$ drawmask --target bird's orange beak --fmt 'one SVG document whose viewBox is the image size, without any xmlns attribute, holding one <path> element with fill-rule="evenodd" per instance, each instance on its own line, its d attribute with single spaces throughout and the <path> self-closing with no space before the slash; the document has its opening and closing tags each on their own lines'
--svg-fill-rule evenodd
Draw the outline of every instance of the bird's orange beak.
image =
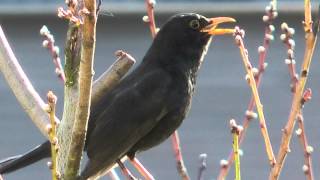
<svg viewBox="0 0 320 180">
<path fill-rule="evenodd" d="M 228 29 L 220 28 L 222 29 L 217 28 L 218 25 L 223 23 L 232 22 L 236 22 L 236 20 L 230 17 L 218 17 L 214 18 L 210 18 L 210 24 L 205 27 L 200 31 L 205 32 L 211 35 L 217 35 L 232 34 L 234 33 L 234 29 Z"/>
</svg>

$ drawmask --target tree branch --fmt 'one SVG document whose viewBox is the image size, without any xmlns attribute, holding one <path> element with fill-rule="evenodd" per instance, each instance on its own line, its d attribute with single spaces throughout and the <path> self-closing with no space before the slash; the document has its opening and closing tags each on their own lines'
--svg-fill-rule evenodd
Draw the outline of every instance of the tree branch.
<svg viewBox="0 0 320 180">
<path fill-rule="evenodd" d="M 277 16 L 276 1 L 274 0 L 269 3 L 271 4 L 266 6 L 265 10 L 265 14 L 262 19 L 265 24 L 265 30 L 263 42 L 263 45 L 258 47 L 259 58 L 258 63 L 258 67 L 257 71 L 254 75 L 254 76 L 256 83 L 258 89 L 261 83 L 263 73 L 264 73 L 267 66 L 266 60 L 266 56 L 269 49 L 270 43 L 274 38 L 273 34 L 275 29 L 274 25 L 273 24 L 274 20 Z M 243 129 L 244 130 L 240 132 L 239 137 L 239 144 L 240 146 L 243 141 L 245 136 L 246 131 L 249 127 L 251 120 L 256 119 L 258 115 L 257 114 L 254 110 L 255 106 L 255 100 L 253 95 L 252 95 L 248 105 L 246 113 L 242 123 Z M 220 180 L 225 179 L 231 166 L 234 161 L 234 155 L 233 151 L 231 151 L 227 160 L 227 163 L 222 166 L 221 166 L 219 174 L 217 179 Z"/>
<path fill-rule="evenodd" d="M 304 58 L 302 63 L 301 70 L 300 78 L 297 84 L 295 93 L 293 97 L 291 109 L 286 126 L 283 130 L 283 135 L 281 141 L 281 143 L 277 157 L 277 162 L 270 172 L 269 179 L 272 180 L 276 180 L 279 178 L 286 156 L 290 149 L 289 147 L 292 135 L 296 121 L 297 116 L 302 106 L 302 102 L 301 100 L 307 80 L 309 74 L 309 70 L 314 50 L 316 43 L 317 36 L 316 35 L 317 32 L 313 32 L 314 26 L 313 28 L 313 23 L 311 19 L 311 6 L 309 0 L 305 0 L 305 19 L 304 23 L 305 37 L 305 45 L 306 43 Z M 314 28 L 318 31 L 318 27 Z"/>
<path fill-rule="evenodd" d="M 312 161 L 311 155 L 313 151 L 313 147 L 308 144 L 307 136 L 306 136 L 304 124 L 304 119 L 302 113 L 303 112 L 300 112 L 297 117 L 299 129 L 297 130 L 296 131 L 297 136 L 298 136 L 300 143 L 304 152 L 304 161 L 303 170 L 307 180 L 314 180 L 313 170 Z"/>
<path fill-rule="evenodd" d="M 50 120 L 50 124 L 47 125 L 47 129 L 51 146 L 51 162 L 48 162 L 49 168 L 51 169 L 52 175 L 52 180 L 56 180 L 60 179 L 60 174 L 61 173 L 57 172 L 57 165 L 56 167 L 57 159 L 57 154 L 59 149 L 58 140 L 56 136 L 56 131 L 58 124 L 58 123 L 55 119 L 55 113 L 57 98 L 53 93 L 54 92 L 50 91 L 47 94 L 47 98 L 48 104 L 47 111 L 49 115 Z"/>
<path fill-rule="evenodd" d="M 45 126 L 49 123 L 49 118 L 47 112 L 43 109 L 45 109 L 46 105 L 34 88 L 21 67 L 12 50 L 0 25 L 0 70 L 4 76 L 4 77 L 12 91 L 23 108 L 35 125 L 38 127 L 42 134 L 48 138 L 48 134 Z"/>
<path fill-rule="evenodd" d="M 133 65 L 135 63 L 135 59 L 129 54 L 121 50 L 120 50 L 115 53 L 118 58 L 103 74 L 94 81 L 92 92 L 93 95 L 91 100 L 91 104 L 94 108 L 94 106 L 102 96 L 108 92 L 112 89 L 119 83 L 121 79 L 128 71 Z"/>
<path fill-rule="evenodd" d="M 236 43 L 239 47 L 244 66 L 247 74 L 246 76 L 254 98 L 257 110 L 260 123 L 260 127 L 263 138 L 265 143 L 265 147 L 269 161 L 271 168 L 276 162 L 274 155 L 272 146 L 270 140 L 268 130 L 266 124 L 263 110 L 263 106 L 261 103 L 256 83 L 253 73 L 252 66 L 249 60 L 248 53 L 244 45 L 243 39 L 244 33 L 240 29 L 236 27 L 235 37 Z"/>
<path fill-rule="evenodd" d="M 79 75 L 79 93 L 77 106 L 76 110 L 74 126 L 72 130 L 71 144 L 69 149 L 68 158 L 65 171 L 65 177 L 69 178 L 74 179 L 78 173 L 80 165 L 80 162 L 85 141 L 86 132 L 89 116 L 90 107 L 91 99 L 91 95 L 93 76 L 93 67 L 95 47 L 96 35 L 96 22 L 97 18 L 96 13 L 96 0 L 84 0 L 84 8 L 82 12 L 84 16 L 83 31 L 83 35 L 81 45 L 81 57 Z"/>
</svg>

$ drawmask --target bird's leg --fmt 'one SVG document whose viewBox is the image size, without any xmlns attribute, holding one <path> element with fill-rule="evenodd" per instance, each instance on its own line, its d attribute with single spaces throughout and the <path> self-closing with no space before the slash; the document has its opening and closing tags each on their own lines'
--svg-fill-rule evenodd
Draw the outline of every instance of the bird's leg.
<svg viewBox="0 0 320 180">
<path fill-rule="evenodd" d="M 137 180 L 137 178 L 135 178 L 132 174 L 125 166 L 121 161 L 120 159 L 117 159 L 116 162 L 119 166 L 122 172 L 126 177 L 128 180 Z"/>
</svg>

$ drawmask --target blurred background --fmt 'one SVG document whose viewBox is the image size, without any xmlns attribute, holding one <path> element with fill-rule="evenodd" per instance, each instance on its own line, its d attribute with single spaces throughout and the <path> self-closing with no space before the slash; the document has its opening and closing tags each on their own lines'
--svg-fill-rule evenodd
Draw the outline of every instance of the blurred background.
<svg viewBox="0 0 320 180">
<path fill-rule="evenodd" d="M 199 154 L 204 153 L 208 155 L 205 179 L 211 180 L 216 179 L 220 168 L 219 163 L 221 159 L 227 158 L 232 146 L 232 138 L 229 127 L 229 119 L 234 118 L 241 124 L 251 95 L 250 90 L 245 80 L 245 73 L 238 49 L 235 45 L 233 37 L 228 36 L 214 38 L 199 75 L 191 111 L 179 130 L 181 137 L 182 152 L 191 179 L 196 179 L 199 165 Z M 63 1 L 43 0 L 0 0 L 0 22 L 21 65 L 37 91 L 44 98 L 50 89 L 58 96 L 58 117 L 61 117 L 63 97 L 63 84 L 59 81 L 54 72 L 54 67 L 49 54 L 42 46 L 42 39 L 38 31 L 45 24 L 56 38 L 56 45 L 60 46 L 62 53 L 66 34 L 67 22 L 56 17 L 56 11 L 59 6 L 64 6 Z M 303 1 L 281 1 L 278 6 L 279 16 L 275 21 L 275 38 L 267 55 L 268 66 L 262 80 L 262 85 L 260 89 L 261 100 L 264 106 L 266 119 L 275 154 L 277 154 L 281 137 L 281 131 L 287 120 L 291 105 L 290 80 L 284 60 L 287 56 L 285 47 L 279 39 L 281 33 L 280 25 L 283 21 L 295 28 L 296 54 L 297 67 L 300 67 L 304 51 L 304 35 L 301 23 L 303 19 Z M 102 11 L 98 21 L 95 66 L 96 78 L 115 61 L 114 51 L 122 48 L 136 58 L 139 63 L 152 41 L 148 26 L 141 20 L 145 13 L 145 6 L 143 1 L 131 0 L 106 1 L 102 2 Z M 208 17 L 217 16 L 232 16 L 238 20 L 237 24 L 246 30 L 245 42 L 247 46 L 252 63 L 256 66 L 258 59 L 257 47 L 262 44 L 264 33 L 264 24 L 262 20 L 266 6 L 270 2 L 261 0 L 241 1 L 177 0 L 173 1 L 165 0 L 158 0 L 155 8 L 157 24 L 160 28 L 168 17 L 181 12 L 198 12 Z M 0 159 L 27 151 L 45 140 L 29 119 L 20 106 L 0 74 Z M 243 143 L 241 147 L 244 153 L 241 159 L 241 171 L 243 179 L 268 179 L 269 167 L 260 130 L 258 121 L 254 120 L 250 125 Z M 320 94 L 319 48 L 317 47 L 315 53 L 307 86 L 313 89 L 313 99 L 304 107 L 305 123 L 306 129 L 310 144 L 314 147 L 313 160 L 315 177 L 319 177 L 320 115 Z M 177 172 L 170 140 L 157 147 L 138 155 L 143 164 L 150 170 L 156 179 L 180 179 Z M 302 170 L 303 162 L 303 152 L 297 137 L 293 136 L 291 146 L 291 151 L 288 156 L 281 175 L 281 179 L 301 180 L 305 178 Z M 45 160 L 3 177 L 7 180 L 44 179 L 51 179 Z M 227 179 L 234 179 L 234 172 L 232 168 Z M 314 7 L 319 6 L 314 2 Z"/>
</svg>

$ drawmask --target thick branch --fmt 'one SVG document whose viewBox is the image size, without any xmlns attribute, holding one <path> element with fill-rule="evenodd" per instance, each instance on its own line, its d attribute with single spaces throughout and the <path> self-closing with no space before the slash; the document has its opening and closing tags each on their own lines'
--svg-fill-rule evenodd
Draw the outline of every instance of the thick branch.
<svg viewBox="0 0 320 180">
<path fill-rule="evenodd" d="M 44 111 L 45 105 L 44 101 L 40 97 L 33 87 L 17 60 L 9 44 L 0 25 L 0 69 L 5 79 L 19 102 L 25 111 L 44 136 L 48 137 L 48 134 L 46 130 L 46 126 L 49 122 L 49 118 L 47 112 Z"/>
<path fill-rule="evenodd" d="M 116 52 L 116 56 L 119 58 L 108 68 L 108 70 L 103 73 L 98 79 L 94 81 L 92 92 L 93 95 L 91 100 L 91 104 L 94 108 L 94 106 L 102 96 L 108 92 L 120 82 L 121 78 L 125 75 L 135 62 L 135 60 L 132 56 L 125 52 L 121 50 L 120 50 Z"/>
<path fill-rule="evenodd" d="M 80 59 L 79 55 L 80 49 L 80 41 L 81 33 L 79 27 L 70 22 L 68 30 L 66 43 L 65 48 L 65 69 L 64 67 L 66 77 L 66 81 L 64 91 L 64 108 L 62 120 L 57 131 L 57 135 L 60 147 L 57 160 L 57 170 L 63 174 L 66 164 L 66 160 L 68 151 L 70 146 L 71 138 L 71 131 L 73 128 L 75 116 L 76 109 L 76 105 L 78 98 L 78 66 Z"/>
<path fill-rule="evenodd" d="M 83 149 L 85 141 L 86 132 L 89 116 L 90 105 L 93 75 L 93 65 L 95 48 L 96 34 L 96 0 L 84 0 L 84 8 L 83 10 L 84 16 L 83 33 L 81 47 L 81 57 L 79 75 L 79 91 L 78 102 L 76 112 L 76 118 L 74 124 L 72 135 L 71 139 L 72 139 L 68 155 L 68 159 L 67 164 L 65 171 L 65 176 L 69 178 L 74 179 L 78 172 Z"/>
</svg>

